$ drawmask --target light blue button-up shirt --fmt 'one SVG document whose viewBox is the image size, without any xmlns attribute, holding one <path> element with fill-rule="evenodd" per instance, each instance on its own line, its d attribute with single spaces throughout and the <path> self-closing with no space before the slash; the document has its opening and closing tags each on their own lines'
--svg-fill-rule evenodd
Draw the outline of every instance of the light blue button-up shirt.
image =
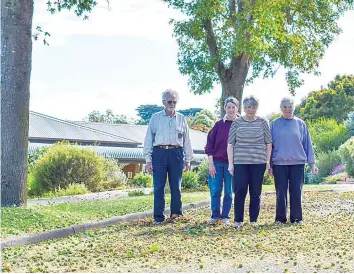
<svg viewBox="0 0 354 274">
<path fill-rule="evenodd" d="M 152 161 L 151 156 L 153 147 L 159 145 L 174 145 L 182 147 L 184 151 L 185 157 L 185 162 L 190 162 L 193 158 L 193 152 L 190 138 L 189 133 L 189 127 L 185 118 L 183 115 L 177 112 L 172 117 L 167 114 L 165 110 L 163 110 L 154 114 L 153 114 L 148 126 L 147 132 L 145 137 L 143 153 L 147 163 Z"/>
</svg>

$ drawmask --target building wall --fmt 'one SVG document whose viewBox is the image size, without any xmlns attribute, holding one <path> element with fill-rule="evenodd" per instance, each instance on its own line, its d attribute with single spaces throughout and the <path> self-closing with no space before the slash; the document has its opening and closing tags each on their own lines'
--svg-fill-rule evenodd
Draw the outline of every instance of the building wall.
<svg viewBox="0 0 354 274">
<path fill-rule="evenodd" d="M 130 179 L 134 178 L 136 174 L 142 171 L 142 164 L 129 164 L 122 168 L 123 171 L 126 175 L 128 179 Z"/>
</svg>

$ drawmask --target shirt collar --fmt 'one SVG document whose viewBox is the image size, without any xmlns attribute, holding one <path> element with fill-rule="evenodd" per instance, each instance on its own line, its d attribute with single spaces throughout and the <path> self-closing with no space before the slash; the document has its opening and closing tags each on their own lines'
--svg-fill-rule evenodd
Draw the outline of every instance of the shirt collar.
<svg viewBox="0 0 354 274">
<path fill-rule="evenodd" d="M 165 109 L 162 110 L 164 116 L 169 116 L 170 117 L 167 113 Z M 176 117 L 176 111 L 175 111 L 173 116 L 171 117 Z"/>
<path fill-rule="evenodd" d="M 227 116 L 226 113 L 222 119 L 224 123 L 227 121 Z M 235 118 L 239 117 L 239 116 L 237 113 Z"/>
</svg>

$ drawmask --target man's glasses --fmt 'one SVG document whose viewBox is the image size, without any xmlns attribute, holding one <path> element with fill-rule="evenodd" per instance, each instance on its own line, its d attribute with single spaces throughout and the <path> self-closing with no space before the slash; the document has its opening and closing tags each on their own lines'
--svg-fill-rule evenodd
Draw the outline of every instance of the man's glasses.
<svg viewBox="0 0 354 274">
<path fill-rule="evenodd" d="M 169 100 L 170 101 L 165 101 L 169 104 L 172 105 L 172 102 L 175 106 L 177 103 L 177 101 L 173 101 Z"/>
</svg>

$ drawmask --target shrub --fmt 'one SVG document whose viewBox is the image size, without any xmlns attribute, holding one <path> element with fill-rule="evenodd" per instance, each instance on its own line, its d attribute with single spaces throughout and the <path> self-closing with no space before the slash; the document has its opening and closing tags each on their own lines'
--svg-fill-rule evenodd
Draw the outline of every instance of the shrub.
<svg viewBox="0 0 354 274">
<path fill-rule="evenodd" d="M 345 165 L 345 169 L 348 176 L 350 176 L 354 177 L 354 137 L 352 137 L 352 138 L 342 145 L 339 150 L 340 156 Z"/>
<path fill-rule="evenodd" d="M 267 170 L 264 174 L 263 183 L 263 185 L 274 185 L 274 179 L 273 177 L 269 175 L 268 171 Z"/>
<path fill-rule="evenodd" d="M 127 177 L 121 169 L 118 164 L 116 160 L 112 159 L 106 159 L 105 164 L 104 170 L 106 171 L 106 175 L 103 182 L 100 182 L 100 187 L 104 189 L 100 189 L 100 191 L 105 190 L 111 190 L 119 188 L 119 187 L 127 185 L 128 181 Z"/>
<path fill-rule="evenodd" d="M 84 194 L 90 193 L 90 192 L 87 188 L 84 183 L 80 183 L 82 184 L 69 184 L 67 188 L 65 189 L 63 189 L 59 188 L 55 190 L 55 196 L 68 196 Z"/>
<path fill-rule="evenodd" d="M 99 182 L 101 182 L 107 175 L 108 171 L 106 170 L 107 166 L 106 159 L 98 155 L 93 151 L 75 146 L 71 145 L 67 142 L 61 142 L 51 146 L 45 154 L 38 159 L 34 168 L 31 173 L 31 191 L 37 194 L 39 194 L 51 191 L 54 193 L 57 189 L 65 189 L 71 184 L 79 184 L 84 183 L 88 190 L 95 190 Z"/>
<path fill-rule="evenodd" d="M 132 190 L 134 191 L 129 191 L 128 194 L 129 197 L 138 196 L 143 196 L 145 195 L 144 191 L 140 190 Z"/>
<path fill-rule="evenodd" d="M 317 162 L 316 164 L 319 170 L 319 174 L 317 174 L 321 177 L 326 177 L 330 175 L 334 168 L 343 163 L 342 162 L 338 149 L 333 151 L 330 151 L 326 153 L 323 152 L 318 154 L 317 158 Z"/>
<path fill-rule="evenodd" d="M 311 122 L 309 122 L 308 127 L 314 147 L 316 155 L 321 152 L 327 152 L 338 149 L 340 145 L 344 143 L 350 136 L 348 131 L 343 124 L 339 124 L 333 119 L 321 119 Z"/>
<path fill-rule="evenodd" d="M 152 187 L 153 183 L 153 180 L 152 175 L 151 175 L 147 173 L 141 173 L 143 172 L 136 174 L 132 181 L 131 182 L 133 186 L 140 187 Z"/>
<path fill-rule="evenodd" d="M 352 136 L 354 136 L 354 111 L 348 114 L 348 120 L 345 121 L 344 124 L 347 129 L 351 135 Z"/>
<path fill-rule="evenodd" d="M 196 189 L 199 187 L 198 178 L 197 174 L 196 173 L 192 171 L 187 171 L 189 172 L 184 172 L 182 176 L 182 189 Z"/>
<path fill-rule="evenodd" d="M 28 154 L 28 173 L 29 173 L 34 169 L 36 161 L 47 152 L 50 147 L 49 146 L 47 147 L 41 147 L 36 149 L 34 153 Z"/>
<path fill-rule="evenodd" d="M 198 167 L 197 175 L 198 177 L 198 181 L 199 185 L 206 186 L 208 186 L 209 185 L 208 180 L 209 168 L 209 164 L 208 160 L 203 160 Z"/>
<path fill-rule="evenodd" d="M 322 183 L 325 184 L 336 184 L 338 180 L 339 181 L 344 181 L 344 180 L 346 176 L 346 174 L 344 173 L 339 173 L 341 174 L 332 175 L 327 177 L 323 179 Z"/>
<path fill-rule="evenodd" d="M 305 183 L 308 184 L 318 184 L 322 183 L 323 179 L 324 178 L 318 175 L 315 175 L 310 172 L 310 171 L 305 174 Z"/>
</svg>

